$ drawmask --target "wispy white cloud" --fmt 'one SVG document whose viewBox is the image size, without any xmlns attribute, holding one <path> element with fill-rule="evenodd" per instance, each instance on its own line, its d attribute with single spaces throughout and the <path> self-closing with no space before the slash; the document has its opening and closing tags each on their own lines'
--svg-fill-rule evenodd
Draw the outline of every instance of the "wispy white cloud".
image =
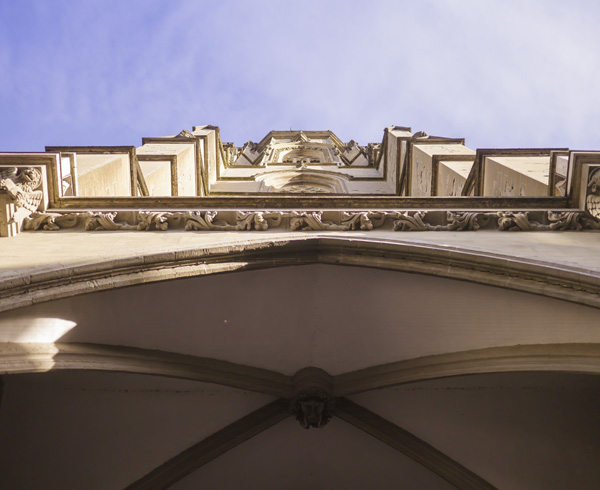
<svg viewBox="0 0 600 490">
<path fill-rule="evenodd" d="M 347 140 L 378 141 L 385 125 L 403 124 L 435 134 L 466 137 L 471 147 L 514 146 L 560 146 L 600 148 L 600 138 L 595 127 L 600 118 L 598 31 L 600 8 L 595 2 L 488 2 L 472 0 L 407 2 L 397 1 L 229 1 L 135 1 L 68 2 L 70 1 L 0 3 L 0 110 L 5 115 L 0 120 L 0 149 L 39 149 L 46 144 L 140 144 L 140 137 L 173 133 L 195 124 L 211 123 L 221 126 L 223 138 L 240 142 L 260 139 L 269 129 L 331 129 Z"/>
</svg>

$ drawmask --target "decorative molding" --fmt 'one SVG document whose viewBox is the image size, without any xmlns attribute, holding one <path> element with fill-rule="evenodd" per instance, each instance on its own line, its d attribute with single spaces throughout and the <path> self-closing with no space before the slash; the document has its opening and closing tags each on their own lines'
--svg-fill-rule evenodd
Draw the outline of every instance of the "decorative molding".
<svg viewBox="0 0 600 490">
<path fill-rule="evenodd" d="M 24 220 L 23 226 L 23 230 L 34 230 L 57 231 L 61 229 L 72 228 L 78 225 L 80 216 L 87 213 L 62 213 L 44 212 L 42 213 L 35 213 Z"/>
<path fill-rule="evenodd" d="M 377 226 L 381 226 L 385 220 L 386 214 L 379 212 L 340 212 L 336 213 L 339 220 L 339 224 L 332 221 L 323 220 L 323 211 L 310 212 L 294 211 L 287 215 L 291 216 L 290 223 L 290 231 L 316 231 L 331 230 L 340 231 L 361 230 L 365 231 L 370 230 Z"/>
<path fill-rule="evenodd" d="M 399 451 L 455 486 L 462 490 L 496 490 L 494 486 L 467 468 L 418 437 L 376 414 L 346 398 L 339 398 L 337 402 L 336 416 Z"/>
<path fill-rule="evenodd" d="M 447 211 L 447 219 L 448 223 L 447 228 L 448 231 L 476 231 L 488 224 L 492 216 L 491 214 L 476 212 L 463 212 L 459 211 L 455 212 L 451 211 Z"/>
<path fill-rule="evenodd" d="M 376 389 L 446 377 L 504 372 L 543 371 L 551 371 L 592 374 L 600 374 L 600 344 L 545 344 L 505 346 L 427 356 L 367 368 L 333 377 L 334 392 L 336 396 L 346 396 Z"/>
<path fill-rule="evenodd" d="M 252 240 L 241 249 L 235 242 L 183 250 L 176 253 L 168 252 L 123 257 L 113 260 L 70 266 L 60 265 L 60 274 L 52 274 L 48 271 L 31 271 L 0 281 L 0 312 L 75 295 L 158 281 L 218 273 L 283 266 L 317 263 L 366 267 L 423 274 L 460 280 L 532 293 L 594 307 L 600 308 L 600 282 L 598 275 L 586 269 L 563 263 L 558 264 L 468 249 L 450 249 L 444 246 L 403 241 L 390 242 L 366 235 L 358 237 L 344 236 L 288 236 L 264 235 L 262 240 Z"/>
<path fill-rule="evenodd" d="M 273 371 L 219 360 L 162 351 L 130 347 L 98 344 L 74 343 L 0 343 L 0 374 L 10 374 L 44 372 L 59 370 L 83 370 L 123 372 L 176 378 L 216 384 L 281 397 L 289 398 L 293 396 L 292 381 L 290 377 Z"/>
<path fill-rule="evenodd" d="M 289 401 L 284 399 L 278 399 L 249 414 L 211 435 L 172 458 L 133 483 L 127 486 L 125 490 L 161 490 L 169 488 L 176 483 L 206 464 L 233 448 L 282 421 L 289 416 Z"/>
<path fill-rule="evenodd" d="M 51 212 L 37 212 L 24 219 L 23 229 L 55 231 L 65 228 L 77 227 L 89 231 L 115 231 L 119 230 L 162 231 L 169 229 L 183 229 L 187 231 L 266 231 L 275 227 L 291 231 L 368 231 L 378 227 L 398 231 L 476 231 L 483 228 L 504 231 L 578 231 L 600 229 L 600 222 L 584 211 L 509 211 L 487 212 L 430 210 L 426 211 L 294 211 L 261 210 L 257 211 L 189 211 L 179 212 L 157 211 L 124 211 L 61 213 Z M 597 197 L 600 204 L 600 195 L 590 194 L 590 203 Z"/>
<path fill-rule="evenodd" d="M 410 212 L 406 211 L 402 212 L 393 213 L 393 231 L 438 231 L 446 229 L 448 228 L 446 227 L 438 225 L 433 225 L 423 220 L 426 219 L 428 213 L 423 211 Z"/>
</svg>

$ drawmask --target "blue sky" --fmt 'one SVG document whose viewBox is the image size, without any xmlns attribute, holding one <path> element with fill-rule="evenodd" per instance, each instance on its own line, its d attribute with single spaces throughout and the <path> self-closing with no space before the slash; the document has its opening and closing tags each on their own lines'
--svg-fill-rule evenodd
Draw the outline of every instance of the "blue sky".
<svg viewBox="0 0 600 490">
<path fill-rule="evenodd" d="M 479 0 L 398 1 L 308 0 L 303 1 L 65 0 L 0 0 L 0 151 L 42 151 L 45 145 L 140 145 L 142 137 L 174 134 L 193 125 L 212 124 L 220 126 L 223 140 L 242 144 L 247 140 L 260 140 L 270 129 L 332 129 L 343 141 L 354 139 L 361 143 L 380 141 L 383 128 L 396 123 L 442 136 L 465 137 L 470 148 L 513 147 L 569 147 L 573 149 L 600 149 L 600 1 L 487 1 Z"/>
</svg>

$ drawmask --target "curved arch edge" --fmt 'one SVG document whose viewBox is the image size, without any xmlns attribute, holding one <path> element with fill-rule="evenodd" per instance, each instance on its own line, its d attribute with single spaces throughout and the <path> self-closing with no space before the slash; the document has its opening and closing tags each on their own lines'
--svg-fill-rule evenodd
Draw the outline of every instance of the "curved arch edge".
<svg viewBox="0 0 600 490">
<path fill-rule="evenodd" d="M 365 238 L 357 239 L 340 236 L 326 236 L 273 238 L 242 244 L 219 245 L 211 247 L 122 258 L 109 261 L 61 268 L 56 270 L 25 274 L 0 282 L 0 312 L 25 307 L 42 302 L 111 289 L 154 282 L 212 274 L 297 265 L 322 264 L 365 267 L 436 276 L 526 292 L 600 308 L 600 277 L 580 268 L 512 257 L 478 251 L 411 242 L 376 240 Z"/>
</svg>

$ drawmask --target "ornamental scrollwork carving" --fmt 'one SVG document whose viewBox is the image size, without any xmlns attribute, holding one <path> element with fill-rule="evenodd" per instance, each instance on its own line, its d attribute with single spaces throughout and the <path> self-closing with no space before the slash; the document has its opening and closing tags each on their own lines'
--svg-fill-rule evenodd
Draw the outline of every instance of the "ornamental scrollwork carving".
<svg viewBox="0 0 600 490">
<path fill-rule="evenodd" d="M 369 231 L 376 227 L 382 226 L 386 218 L 386 213 L 382 212 L 343 212 L 342 215 L 341 225 L 344 230 L 355 230 L 359 229 L 365 231 Z"/>
<path fill-rule="evenodd" d="M 138 215 L 136 229 L 145 231 L 152 230 L 159 230 L 163 231 L 167 230 L 169 226 L 168 219 L 172 213 L 162 212 L 140 212 Z"/>
<path fill-rule="evenodd" d="M 568 211 L 562 212 L 558 212 L 548 211 L 547 216 L 549 222 L 548 229 L 551 230 L 560 230 L 565 231 L 569 230 L 574 231 L 580 231 L 584 229 L 600 229 L 600 224 L 583 213 L 578 211 L 572 212 Z"/>
<path fill-rule="evenodd" d="M 393 231 L 437 231 L 445 229 L 447 228 L 445 226 L 437 225 L 433 225 L 423 220 L 427 217 L 427 213 L 423 211 L 419 211 L 415 212 L 411 215 L 408 211 L 404 212 L 400 212 L 392 213 L 392 216 L 395 218 L 393 222 Z"/>
<path fill-rule="evenodd" d="M 221 219 L 217 219 L 217 211 L 197 211 L 193 212 L 183 213 L 185 223 L 184 227 L 186 231 L 217 231 L 219 230 L 224 231 L 237 230 L 237 226 L 229 224 L 227 221 Z"/>
<path fill-rule="evenodd" d="M 293 231 L 313 231 L 336 230 L 340 231 L 344 229 L 343 225 L 339 225 L 332 222 L 323 220 L 323 214 L 322 210 L 317 212 L 291 212 L 290 229 Z"/>
<path fill-rule="evenodd" d="M 22 230 L 44 230 L 55 231 L 66 228 L 78 228 L 91 231 L 114 231 L 118 230 L 163 231 L 170 229 L 183 229 L 187 231 L 266 231 L 279 228 L 295 231 L 370 231 L 376 228 L 398 231 L 476 231 L 484 227 L 501 231 L 566 231 L 599 230 L 600 224 L 588 212 L 580 210 L 549 210 L 484 212 L 468 211 L 443 211 L 439 210 L 419 211 L 276 211 L 264 210 L 260 211 L 177 211 L 173 212 L 161 211 L 78 212 L 74 213 L 36 212 L 23 220 Z"/>
<path fill-rule="evenodd" d="M 293 231 L 342 231 L 359 230 L 368 231 L 383 224 L 387 215 L 383 212 L 342 212 L 340 218 L 340 224 L 327 220 L 323 220 L 323 212 L 320 211 L 316 212 L 291 212 L 290 229 Z"/>
<path fill-rule="evenodd" d="M 52 213 L 39 213 L 37 212 L 24 219 L 23 224 L 23 230 L 37 230 L 56 231 L 65 228 L 74 228 L 79 222 L 79 217 L 88 213 L 70 213 L 66 214 Z"/>
<path fill-rule="evenodd" d="M 84 221 L 84 229 L 88 231 L 104 231 L 127 230 L 137 230 L 137 225 L 132 225 L 126 222 L 116 222 L 117 212 L 109 212 L 105 213 L 99 212 L 95 213 L 86 213 L 87 216 Z"/>
<path fill-rule="evenodd" d="M 547 226 L 529 219 L 529 213 L 525 212 L 497 212 L 498 222 L 498 229 L 501 231 L 530 231 L 547 229 Z"/>
<path fill-rule="evenodd" d="M 491 217 L 489 214 L 478 212 L 459 212 L 447 211 L 447 220 L 448 224 L 446 228 L 449 231 L 475 231 L 479 230 L 481 226 L 484 226 L 489 223 Z"/>
<path fill-rule="evenodd" d="M 236 218 L 236 230 L 250 230 L 265 231 L 269 229 L 269 227 L 276 227 L 280 225 L 283 217 L 281 212 L 238 212 Z"/>
</svg>

